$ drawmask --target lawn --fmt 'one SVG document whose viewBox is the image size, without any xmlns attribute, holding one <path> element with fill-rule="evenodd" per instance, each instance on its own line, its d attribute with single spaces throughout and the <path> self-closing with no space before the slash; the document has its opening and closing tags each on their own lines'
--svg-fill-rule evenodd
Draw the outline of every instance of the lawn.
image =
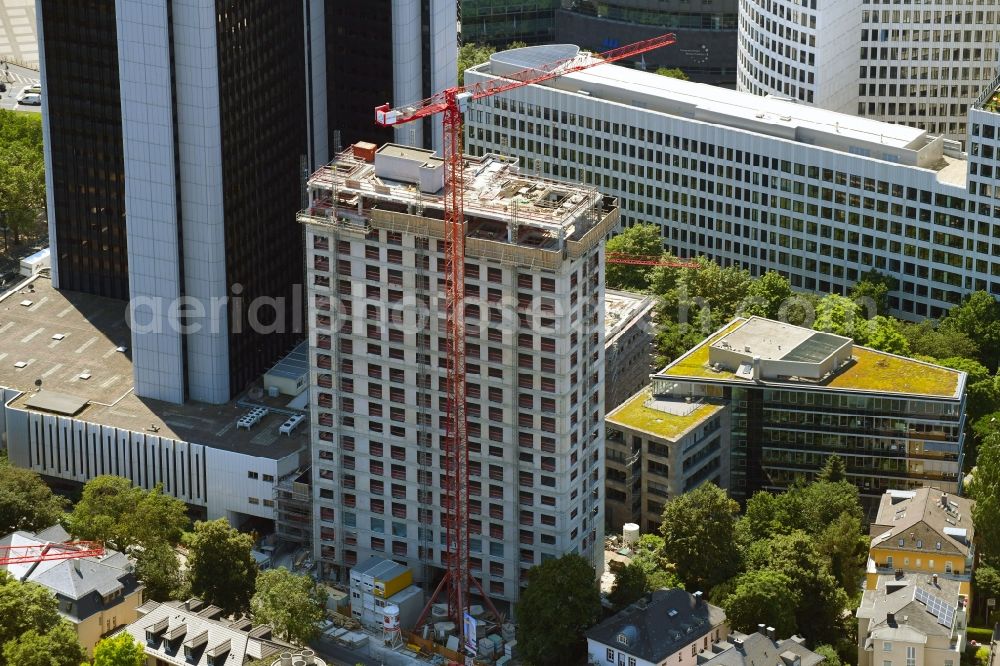
<svg viewBox="0 0 1000 666">
<path fill-rule="evenodd" d="M 646 407 L 645 403 L 652 396 L 648 389 L 633 397 L 606 417 L 607 421 L 669 439 L 675 439 L 720 409 L 718 404 L 704 404 L 694 409 L 690 414 L 681 416 Z"/>
<path fill-rule="evenodd" d="M 725 379 L 730 379 L 735 375 L 731 372 L 724 370 L 717 372 L 709 368 L 709 347 L 717 341 L 738 328 L 748 320 L 740 318 L 732 322 L 723 329 L 707 339 L 665 369 L 663 374 L 670 376 L 697 377 Z"/>
<path fill-rule="evenodd" d="M 855 346 L 853 352 L 855 362 L 835 375 L 825 386 L 829 387 L 873 391 L 952 397 L 956 393 L 959 371 L 937 367 L 914 360 L 899 357 Z"/>
</svg>

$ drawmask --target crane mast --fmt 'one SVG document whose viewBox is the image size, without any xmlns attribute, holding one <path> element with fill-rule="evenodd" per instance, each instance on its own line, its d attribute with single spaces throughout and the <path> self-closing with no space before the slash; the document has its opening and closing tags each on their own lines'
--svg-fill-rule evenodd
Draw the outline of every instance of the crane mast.
<svg viewBox="0 0 1000 666">
<path fill-rule="evenodd" d="M 420 102 L 395 108 L 385 104 L 376 108 L 376 123 L 381 126 L 393 126 L 441 113 L 443 118 L 444 204 L 447 359 L 446 429 L 442 447 L 445 459 L 446 495 L 442 504 L 445 511 L 447 553 L 442 555 L 445 573 L 417 622 L 418 627 L 423 624 L 433 604 L 446 586 L 449 616 L 455 624 L 460 642 L 464 643 L 464 612 L 469 607 L 470 583 L 476 587 L 490 610 L 496 617 L 500 616 L 470 569 L 468 519 L 469 457 L 467 428 L 465 322 L 465 252 L 466 226 L 464 214 L 464 166 L 462 144 L 463 118 L 467 103 L 599 65 L 620 60 L 675 43 L 675 35 L 667 34 L 595 55 L 584 52 L 570 58 L 518 71 L 484 83 L 448 88 Z"/>
</svg>

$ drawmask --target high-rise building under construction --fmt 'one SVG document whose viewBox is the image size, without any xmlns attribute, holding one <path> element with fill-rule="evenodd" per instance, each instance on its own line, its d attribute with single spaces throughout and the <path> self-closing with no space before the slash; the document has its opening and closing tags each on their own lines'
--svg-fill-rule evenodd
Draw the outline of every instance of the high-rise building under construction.
<svg viewBox="0 0 1000 666">
<path fill-rule="evenodd" d="M 448 557 L 444 520 L 454 493 L 442 459 L 448 358 L 443 304 L 444 278 L 443 162 L 426 150 L 361 144 L 344 153 L 309 179 L 309 208 L 298 217 L 305 226 L 311 364 L 314 516 L 314 553 L 325 575 L 336 577 L 370 555 L 383 554 L 413 567 L 417 580 L 433 584 L 441 575 Z M 466 238 L 465 293 L 469 458 L 468 504 L 471 571 L 492 599 L 515 601 L 526 570 L 546 559 L 575 551 L 598 564 L 603 553 L 604 237 L 618 222 L 617 203 L 591 188 L 523 175 L 508 158 L 487 155 L 464 160 Z"/>
</svg>

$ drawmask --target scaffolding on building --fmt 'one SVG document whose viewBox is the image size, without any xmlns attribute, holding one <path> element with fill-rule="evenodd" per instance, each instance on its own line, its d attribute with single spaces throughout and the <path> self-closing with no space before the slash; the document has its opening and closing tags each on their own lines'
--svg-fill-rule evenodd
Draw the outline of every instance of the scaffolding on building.
<svg viewBox="0 0 1000 666">
<path fill-rule="evenodd" d="M 276 524 L 276 534 L 279 541 L 309 546 L 312 540 L 312 510 L 311 501 L 310 468 L 292 474 L 281 480 L 275 487 L 274 494 L 277 517 Z"/>
</svg>

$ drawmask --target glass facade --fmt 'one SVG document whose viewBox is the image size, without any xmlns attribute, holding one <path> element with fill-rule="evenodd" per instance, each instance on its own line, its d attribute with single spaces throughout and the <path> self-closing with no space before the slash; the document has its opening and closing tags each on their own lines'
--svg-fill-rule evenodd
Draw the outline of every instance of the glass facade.
<svg viewBox="0 0 1000 666">
<path fill-rule="evenodd" d="M 327 0 L 325 10 L 327 93 L 327 107 L 331 157 L 338 146 L 335 133 L 339 131 L 341 149 L 358 141 L 367 141 L 379 145 L 393 140 L 393 130 L 379 127 L 374 122 L 374 107 L 393 100 L 392 5 L 391 0 L 372 0 L 362 3 Z M 414 100 L 395 100 L 404 103 Z M 429 77 L 425 74 L 424 80 L 429 82 Z"/>
<path fill-rule="evenodd" d="M 55 219 L 56 262 L 60 288 L 126 300 L 129 294 L 124 195 L 124 166 L 119 88 L 115 6 L 114 0 L 47 0 L 41 4 L 39 17 L 45 41 L 45 90 L 51 159 L 51 214 Z"/>
<path fill-rule="evenodd" d="M 284 306 L 273 320 L 266 307 L 259 313 L 262 324 L 273 324 L 274 332 L 252 330 L 243 322 L 230 322 L 229 351 L 231 392 L 241 391 L 302 337 L 301 322 L 295 331 L 294 311 L 301 311 L 304 296 L 301 287 L 303 268 L 302 232 L 295 215 L 302 206 L 306 149 L 305 82 L 302 73 L 304 54 L 302 3 L 295 0 L 217 0 L 218 38 L 223 187 L 225 218 L 227 284 L 241 285 L 244 305 L 259 297 L 279 299 Z"/>
<path fill-rule="evenodd" d="M 478 43 L 504 47 L 515 41 L 522 41 L 529 45 L 550 43 L 554 41 L 555 25 L 555 12 L 560 6 L 560 0 L 464 0 L 461 4 L 461 17 L 462 39 L 463 43 Z"/>
</svg>

